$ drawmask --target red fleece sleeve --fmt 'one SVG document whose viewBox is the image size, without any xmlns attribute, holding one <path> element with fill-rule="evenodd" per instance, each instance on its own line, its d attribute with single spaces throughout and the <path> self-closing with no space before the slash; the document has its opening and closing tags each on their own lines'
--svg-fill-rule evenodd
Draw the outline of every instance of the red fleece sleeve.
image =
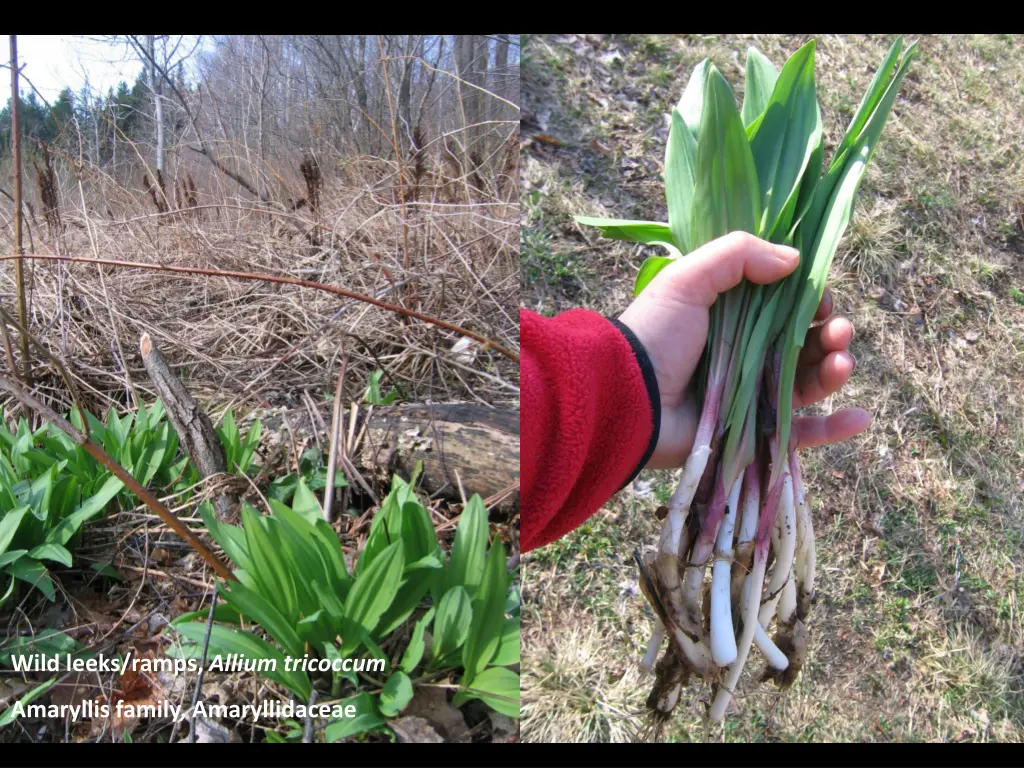
<svg viewBox="0 0 1024 768">
<path fill-rule="evenodd" d="M 657 442 L 660 404 L 654 372 L 640 343 L 626 327 L 589 310 L 572 310 L 550 319 L 521 309 L 521 371 L 522 393 L 521 426 L 521 550 L 526 551 L 547 544 L 581 525 L 643 467 Z"/>
</svg>

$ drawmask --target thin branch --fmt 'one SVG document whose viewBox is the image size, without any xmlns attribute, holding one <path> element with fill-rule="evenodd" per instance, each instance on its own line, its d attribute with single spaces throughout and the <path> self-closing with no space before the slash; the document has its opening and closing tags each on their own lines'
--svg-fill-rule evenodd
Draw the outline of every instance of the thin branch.
<svg viewBox="0 0 1024 768">
<path fill-rule="evenodd" d="M 74 404 L 82 419 L 84 433 L 86 438 L 90 438 L 90 433 L 79 391 L 63 362 L 30 334 L 26 328 L 19 323 L 5 310 L 0 306 L 0 326 L 3 330 L 5 349 L 13 373 L 15 370 L 6 325 L 10 324 L 18 330 L 22 338 L 27 340 L 52 362 L 68 388 Z"/>
</svg>

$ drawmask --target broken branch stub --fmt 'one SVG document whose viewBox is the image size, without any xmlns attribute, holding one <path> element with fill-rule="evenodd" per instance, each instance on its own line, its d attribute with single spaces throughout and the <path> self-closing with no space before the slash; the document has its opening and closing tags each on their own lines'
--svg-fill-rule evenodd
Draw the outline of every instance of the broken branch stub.
<svg viewBox="0 0 1024 768">
<path fill-rule="evenodd" d="M 171 370 L 162 354 L 146 332 L 140 337 L 140 350 L 144 364 L 150 379 L 158 391 L 169 419 L 179 437 L 182 446 L 203 478 L 227 473 L 227 466 L 224 452 L 211 420 Z M 223 521 L 228 517 L 235 500 L 231 495 L 221 494 L 214 498 L 217 519 Z"/>
</svg>

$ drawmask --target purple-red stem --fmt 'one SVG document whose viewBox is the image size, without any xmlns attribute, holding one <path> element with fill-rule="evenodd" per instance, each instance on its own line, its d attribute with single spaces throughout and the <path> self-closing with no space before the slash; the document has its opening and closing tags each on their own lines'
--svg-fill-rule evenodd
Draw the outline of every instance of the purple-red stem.
<svg viewBox="0 0 1024 768">
<path fill-rule="evenodd" d="M 783 488 L 783 483 L 781 477 L 772 487 L 765 501 L 759 520 L 755 543 L 755 556 L 767 556 L 770 543 L 770 534 L 775 522 Z"/>
</svg>

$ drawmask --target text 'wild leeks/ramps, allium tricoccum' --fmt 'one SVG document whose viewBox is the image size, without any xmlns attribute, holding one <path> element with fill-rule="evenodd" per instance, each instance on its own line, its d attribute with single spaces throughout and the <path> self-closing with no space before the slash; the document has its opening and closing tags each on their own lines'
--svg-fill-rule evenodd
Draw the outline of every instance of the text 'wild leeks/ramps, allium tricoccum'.
<svg viewBox="0 0 1024 768">
<path fill-rule="evenodd" d="M 660 720 L 676 706 L 682 684 L 694 675 L 713 684 L 710 721 L 723 719 L 752 645 L 756 644 L 776 682 L 788 688 L 806 658 L 808 613 L 814 598 L 815 553 L 811 517 L 791 429 L 793 390 L 799 352 L 823 294 L 830 265 L 851 216 L 858 186 L 893 106 L 917 43 L 904 48 L 902 36 L 894 43 L 875 76 L 830 163 L 825 167 L 821 115 L 816 95 L 814 72 L 815 43 L 811 40 L 792 55 L 779 72 L 757 49 L 749 49 L 742 108 L 722 75 L 707 58 L 696 67 L 673 114 L 664 168 L 668 223 L 576 217 L 580 224 L 599 227 L 605 237 L 664 247 L 671 256 L 648 258 L 640 269 L 634 289 L 638 295 L 667 264 L 729 232 L 742 231 L 800 250 L 800 265 L 787 279 L 765 286 L 745 282 L 720 297 L 713 306 L 707 346 L 698 375 L 703 404 L 695 443 L 668 509 L 657 549 L 637 557 L 643 590 L 658 618 L 643 664 L 650 671 L 665 637 L 669 639 L 648 704 Z M 770 552 L 775 564 L 765 579 Z M 705 585 L 705 571 L 711 563 L 711 580 Z M 774 638 L 766 633 L 775 620 Z"/>
</svg>

